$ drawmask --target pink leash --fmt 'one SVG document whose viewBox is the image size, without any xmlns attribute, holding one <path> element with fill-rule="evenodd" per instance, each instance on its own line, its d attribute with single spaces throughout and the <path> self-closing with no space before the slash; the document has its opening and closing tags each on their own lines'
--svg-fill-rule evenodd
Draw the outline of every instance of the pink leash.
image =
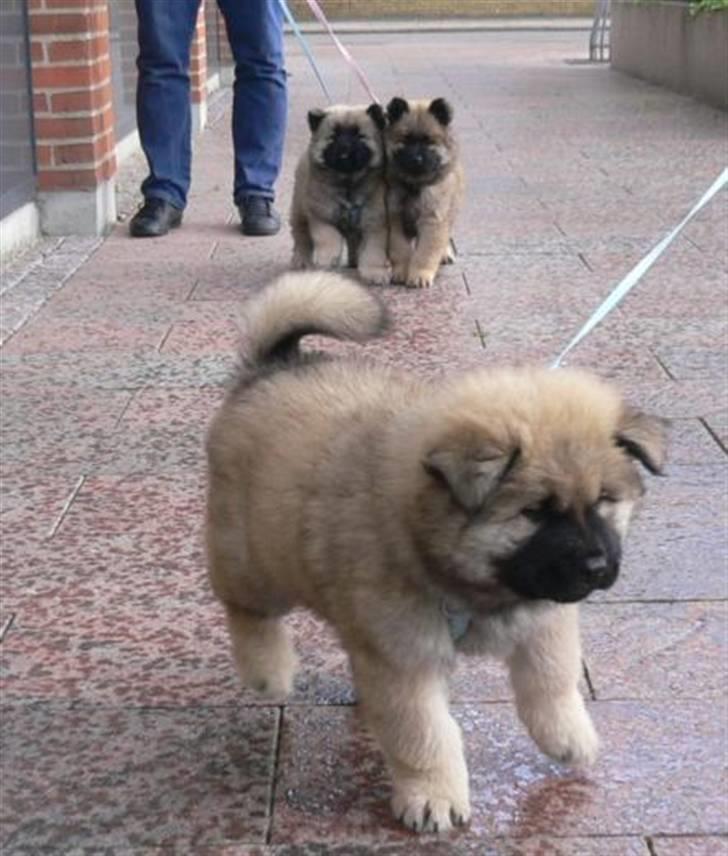
<svg viewBox="0 0 728 856">
<path fill-rule="evenodd" d="M 360 82 L 373 102 L 381 103 L 371 87 L 366 76 L 361 68 L 345 46 L 341 42 L 334 31 L 317 0 L 307 0 L 308 5 L 316 18 L 323 25 L 344 59 L 355 72 L 358 77 Z"/>
</svg>

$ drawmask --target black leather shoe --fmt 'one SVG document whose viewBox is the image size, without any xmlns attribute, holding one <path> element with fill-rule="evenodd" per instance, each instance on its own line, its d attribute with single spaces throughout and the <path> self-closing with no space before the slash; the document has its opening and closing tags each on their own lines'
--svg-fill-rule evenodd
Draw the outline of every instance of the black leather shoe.
<svg viewBox="0 0 728 856">
<path fill-rule="evenodd" d="M 166 235 L 169 229 L 179 227 L 182 221 L 182 210 L 175 207 L 165 200 L 158 198 L 149 198 L 131 220 L 129 226 L 131 237 L 157 237 Z"/>
<path fill-rule="evenodd" d="M 280 217 L 273 206 L 272 200 L 259 196 L 249 196 L 244 198 L 238 209 L 241 217 L 241 229 L 244 234 L 250 236 L 267 236 L 274 235 L 279 232 L 281 225 Z"/>
</svg>

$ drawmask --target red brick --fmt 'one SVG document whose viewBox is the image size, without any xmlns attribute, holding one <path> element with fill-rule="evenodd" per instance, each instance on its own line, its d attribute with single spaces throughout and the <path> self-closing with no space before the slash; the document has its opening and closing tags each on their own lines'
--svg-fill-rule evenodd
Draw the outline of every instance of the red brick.
<svg viewBox="0 0 728 856">
<path fill-rule="evenodd" d="M 69 41 L 50 42 L 47 46 L 48 55 L 50 62 L 65 62 L 75 60 L 87 60 L 96 58 L 108 52 L 108 46 L 106 37 L 96 37 L 98 38 Z"/>
<path fill-rule="evenodd" d="M 34 40 L 31 45 L 31 59 L 33 63 L 44 63 L 46 60 L 46 52 L 44 44 Z"/>
<path fill-rule="evenodd" d="M 89 137 L 94 136 L 111 128 L 113 124 L 113 114 L 109 109 L 91 115 L 80 117 L 43 117 L 35 119 L 35 129 L 37 137 L 43 139 L 55 139 Z"/>
<path fill-rule="evenodd" d="M 33 93 L 33 110 L 35 114 L 48 112 L 49 104 L 47 95 L 43 93 Z"/>
<path fill-rule="evenodd" d="M 49 191 L 67 189 L 91 189 L 96 187 L 98 183 L 95 169 L 84 169 L 82 170 L 40 170 L 38 177 L 38 188 L 42 191 Z"/>
<path fill-rule="evenodd" d="M 53 164 L 52 146 L 39 144 L 36 147 L 36 155 L 38 167 L 42 168 L 50 166 Z"/>
<path fill-rule="evenodd" d="M 46 66 L 33 69 L 33 80 L 35 88 L 46 89 L 64 89 L 102 83 L 110 78 L 111 70 L 110 60 L 106 58 L 89 64 L 62 66 Z"/>
<path fill-rule="evenodd" d="M 38 177 L 38 188 L 42 191 L 50 191 L 68 189 L 94 189 L 100 182 L 110 179 L 116 172 L 116 162 L 115 155 L 112 151 L 104 161 L 93 168 L 71 169 L 40 169 Z"/>
<path fill-rule="evenodd" d="M 76 144 L 58 145 L 53 146 L 54 158 L 55 164 L 59 165 L 80 164 L 93 164 L 96 160 L 96 151 L 93 143 L 74 143 Z"/>
<path fill-rule="evenodd" d="M 113 133 L 108 132 L 98 139 L 90 142 L 62 144 L 53 146 L 54 160 L 57 165 L 66 164 L 86 164 L 99 162 L 104 157 L 114 148 L 115 141 Z"/>
<path fill-rule="evenodd" d="M 51 112 L 56 113 L 76 112 L 97 110 L 109 106 L 111 102 L 110 87 L 106 85 L 89 90 L 63 92 L 51 94 Z"/>
<path fill-rule="evenodd" d="M 108 27 L 108 15 L 104 7 L 96 10 L 83 13 L 34 12 L 30 17 L 30 30 L 33 35 L 85 34 L 91 32 L 104 32 Z"/>
<path fill-rule="evenodd" d="M 106 0 L 45 0 L 45 7 L 50 9 L 59 10 L 67 9 L 71 10 L 84 9 L 100 9 L 104 8 Z"/>
</svg>

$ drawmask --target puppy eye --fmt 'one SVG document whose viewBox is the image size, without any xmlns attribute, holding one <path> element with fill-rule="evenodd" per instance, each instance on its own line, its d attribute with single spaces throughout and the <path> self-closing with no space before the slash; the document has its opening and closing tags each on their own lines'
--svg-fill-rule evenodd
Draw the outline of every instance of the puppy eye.
<svg viewBox="0 0 728 856">
<path fill-rule="evenodd" d="M 558 504 L 556 498 L 552 495 L 548 495 L 542 499 L 531 503 L 523 508 L 520 513 L 528 519 L 536 521 L 542 521 L 550 515 L 558 514 Z"/>
<path fill-rule="evenodd" d="M 531 520 L 542 520 L 548 509 L 548 502 L 545 500 L 533 503 L 521 509 L 521 515 Z"/>
<path fill-rule="evenodd" d="M 598 504 L 605 503 L 614 504 L 618 502 L 618 498 L 611 493 L 607 491 L 602 491 L 599 496 L 598 500 Z"/>
</svg>

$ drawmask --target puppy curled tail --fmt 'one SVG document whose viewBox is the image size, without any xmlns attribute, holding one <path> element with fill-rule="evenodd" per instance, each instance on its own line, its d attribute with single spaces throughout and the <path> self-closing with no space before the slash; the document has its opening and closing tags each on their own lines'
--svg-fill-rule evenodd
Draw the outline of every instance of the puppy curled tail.
<svg viewBox="0 0 728 856">
<path fill-rule="evenodd" d="M 280 277 L 247 304 L 245 308 L 243 344 L 241 348 L 242 368 L 249 371 L 272 362 L 285 362 L 297 356 L 299 343 L 304 336 L 315 334 L 346 340 L 362 342 L 382 333 L 389 326 L 386 308 L 379 298 L 362 286 L 336 273 L 318 271 L 289 273 Z"/>
</svg>

